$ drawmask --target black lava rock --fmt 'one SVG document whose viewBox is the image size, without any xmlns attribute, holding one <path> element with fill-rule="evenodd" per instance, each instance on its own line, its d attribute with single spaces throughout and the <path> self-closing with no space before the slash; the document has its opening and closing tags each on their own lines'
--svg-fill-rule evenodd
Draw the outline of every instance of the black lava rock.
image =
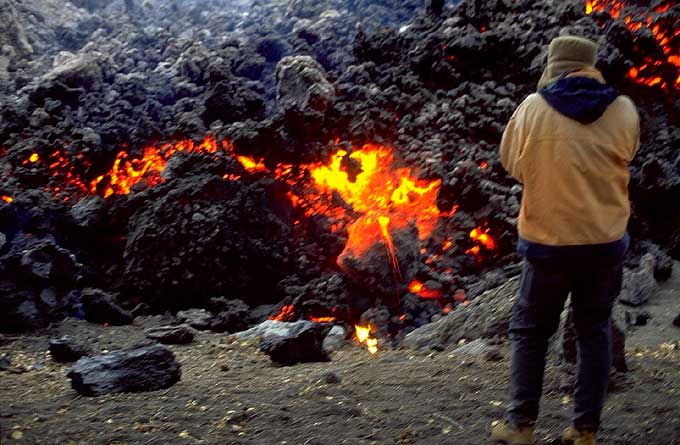
<svg viewBox="0 0 680 445">
<path fill-rule="evenodd" d="M 323 347 L 323 340 L 330 329 L 330 325 L 324 324 L 313 323 L 301 325 L 290 332 L 288 336 L 268 336 L 262 339 L 260 345 L 260 350 L 270 356 L 272 361 L 280 365 L 293 365 L 298 363 L 311 362 L 326 362 L 331 360 Z"/>
<path fill-rule="evenodd" d="M 49 350 L 52 357 L 55 361 L 63 363 L 74 362 L 85 356 L 89 355 L 90 351 L 88 347 L 76 341 L 68 336 L 62 336 L 64 337 L 50 339 L 49 344 Z"/>
<path fill-rule="evenodd" d="M 180 380 L 181 376 L 180 364 L 176 361 L 173 352 L 163 345 L 150 345 L 131 348 L 93 357 L 82 358 L 75 363 L 68 375 L 71 379 L 72 386 L 78 393 L 88 396 L 95 396 L 112 393 L 153 391 L 170 387 Z"/>
<path fill-rule="evenodd" d="M 132 315 L 117 304 L 111 295 L 101 290 L 88 288 L 83 290 L 81 294 L 82 302 L 86 320 L 95 323 L 108 323 L 112 325 L 122 325 L 131 324 L 133 320 Z"/>
<path fill-rule="evenodd" d="M 145 330 L 146 336 L 151 339 L 159 341 L 160 343 L 169 344 L 187 344 L 192 342 L 195 336 L 195 330 L 186 324 L 181 324 L 183 325 L 154 327 Z"/>
<path fill-rule="evenodd" d="M 673 321 L 674 326 L 679 327 L 680 327 L 680 314 L 678 314 Z"/>
</svg>

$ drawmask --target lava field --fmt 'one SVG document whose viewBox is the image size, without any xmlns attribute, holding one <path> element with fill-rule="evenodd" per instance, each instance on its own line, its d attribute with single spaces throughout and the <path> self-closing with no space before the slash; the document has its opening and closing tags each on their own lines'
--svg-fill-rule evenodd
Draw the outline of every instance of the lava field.
<svg viewBox="0 0 680 445">
<path fill-rule="evenodd" d="M 635 100 L 642 118 L 642 147 L 631 168 L 632 216 L 629 229 L 633 243 L 627 262 L 634 267 L 644 253 L 654 254 L 660 277 L 680 254 L 680 4 L 666 0 L 494 0 L 432 1 L 360 0 L 337 1 L 115 0 L 30 1 L 0 0 L 0 331 L 24 333 L 68 316 L 82 317 L 99 300 L 135 316 L 200 308 L 210 312 L 209 330 L 235 333 L 267 319 L 344 324 L 364 341 L 398 342 L 410 331 L 475 300 L 482 293 L 503 283 L 519 271 L 515 225 L 522 189 L 502 170 L 497 151 L 504 127 L 517 105 L 537 87 L 549 41 L 560 34 L 579 34 L 600 42 L 599 67 L 612 85 Z M 104 316 L 99 323 L 117 323 Z"/>
</svg>

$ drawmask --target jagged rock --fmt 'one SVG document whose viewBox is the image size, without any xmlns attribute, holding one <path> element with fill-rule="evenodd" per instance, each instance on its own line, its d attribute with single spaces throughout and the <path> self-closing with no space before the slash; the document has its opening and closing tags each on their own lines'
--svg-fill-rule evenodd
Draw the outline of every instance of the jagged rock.
<svg viewBox="0 0 680 445">
<path fill-rule="evenodd" d="M 183 325 L 153 327 L 145 330 L 145 333 L 148 338 L 159 341 L 160 343 L 169 344 L 187 344 L 193 342 L 195 335 L 195 331 L 189 324 L 181 324 Z"/>
<path fill-rule="evenodd" d="M 101 60 L 101 56 L 97 54 L 74 54 L 67 52 L 61 52 L 55 57 L 54 61 L 53 68 L 40 79 L 39 83 L 44 86 L 59 83 L 71 88 L 81 88 L 87 91 L 96 91 L 102 88 L 103 77 L 102 70 L 100 66 Z"/>
<path fill-rule="evenodd" d="M 85 319 L 93 323 L 107 323 L 113 325 L 122 325 L 131 324 L 133 320 L 132 315 L 117 304 L 111 295 L 99 289 L 86 288 L 81 293 L 81 298 Z"/>
<path fill-rule="evenodd" d="M 638 306 L 648 302 L 650 298 L 654 296 L 658 288 L 654 273 L 655 267 L 655 260 L 653 255 L 649 254 L 645 254 L 640 263 L 640 267 L 634 271 L 626 270 L 624 274 L 622 289 L 619 299 L 622 303 L 632 306 Z"/>
<path fill-rule="evenodd" d="M 233 333 L 247 329 L 250 323 L 249 308 L 243 301 L 238 299 L 232 300 L 221 299 L 211 299 L 212 308 L 216 313 L 212 320 L 210 329 L 215 332 L 226 332 Z"/>
<path fill-rule="evenodd" d="M 28 40 L 23 26 L 17 15 L 16 10 L 11 0 L 0 0 L 0 21 L 3 25 L 0 31 L 0 49 L 6 45 L 12 48 L 19 57 L 33 54 L 33 49 Z"/>
<path fill-rule="evenodd" d="M 270 356 L 272 361 L 280 365 L 293 365 L 298 363 L 311 362 L 325 362 L 331 360 L 322 345 L 324 339 L 331 327 L 325 324 L 310 323 L 308 324 L 300 325 L 290 330 L 286 336 L 270 335 L 261 339 L 260 346 L 260 350 Z"/>
<path fill-rule="evenodd" d="M 417 229 L 413 224 L 401 229 L 390 229 L 396 261 L 401 279 L 396 283 L 396 275 L 393 260 L 390 256 L 390 250 L 382 238 L 376 238 L 374 243 L 364 252 L 357 254 L 352 249 L 346 249 L 338 259 L 338 263 L 347 276 L 348 280 L 357 286 L 369 292 L 388 297 L 405 292 L 409 283 L 413 280 L 418 269 L 418 262 L 420 258 L 420 246 Z"/>
<path fill-rule="evenodd" d="M 50 239 L 45 239 L 34 243 L 27 249 L 22 252 L 19 262 L 19 268 L 21 272 L 26 274 L 34 279 L 56 282 L 71 283 L 77 281 L 80 267 L 75 257 L 67 250 L 56 245 L 54 241 Z"/>
<path fill-rule="evenodd" d="M 325 113 L 335 100 L 335 91 L 332 84 L 327 80 L 325 72 L 322 66 L 310 56 L 288 56 L 280 60 L 276 68 L 277 87 L 276 85 L 277 107 L 284 112 L 292 109 L 304 112 L 308 111 L 312 112 Z"/>
<path fill-rule="evenodd" d="M 347 331 L 343 327 L 339 325 L 334 325 L 330 330 L 326 336 L 323 341 L 323 349 L 326 351 L 331 351 L 340 349 L 346 342 Z"/>
<path fill-rule="evenodd" d="M 101 196 L 94 196 L 86 197 L 80 200 L 70 209 L 70 213 L 76 223 L 82 227 L 89 227 L 94 228 L 103 221 L 106 215 L 106 202 Z"/>
<path fill-rule="evenodd" d="M 75 363 L 68 374 L 71 380 L 72 387 L 81 394 L 87 396 L 95 396 L 112 393 L 153 391 L 170 387 L 180 380 L 181 375 L 180 364 L 176 362 L 173 352 L 163 345 L 153 345 L 129 348 L 98 356 L 82 358 Z"/>
<path fill-rule="evenodd" d="M 258 338 L 262 338 L 262 339 L 275 336 L 284 337 L 292 335 L 292 333 L 304 327 L 312 324 L 312 322 L 305 320 L 300 320 L 293 322 L 283 322 L 272 320 L 265 320 L 265 321 L 247 330 L 233 334 L 232 337 L 244 340 Z"/>
<path fill-rule="evenodd" d="M 179 311 L 177 314 L 177 318 L 181 323 L 185 323 L 194 328 L 200 330 L 208 330 L 211 328 L 213 321 L 213 315 L 209 312 L 203 309 L 194 309 L 196 308 L 183 311 Z"/>
<path fill-rule="evenodd" d="M 406 335 L 403 342 L 404 347 L 417 348 L 427 348 L 444 349 L 449 345 L 458 343 L 462 339 L 472 340 L 482 338 L 506 337 L 512 308 L 518 291 L 519 279 L 515 277 L 502 286 L 484 293 L 478 297 L 466 306 L 460 306 L 446 316 L 435 322 L 423 326 Z"/>
<path fill-rule="evenodd" d="M 50 339 L 49 344 L 49 350 L 52 357 L 55 361 L 63 363 L 74 362 L 85 356 L 89 355 L 91 352 L 89 347 L 78 342 L 74 339 L 68 336 L 62 336 L 64 337 Z"/>
</svg>

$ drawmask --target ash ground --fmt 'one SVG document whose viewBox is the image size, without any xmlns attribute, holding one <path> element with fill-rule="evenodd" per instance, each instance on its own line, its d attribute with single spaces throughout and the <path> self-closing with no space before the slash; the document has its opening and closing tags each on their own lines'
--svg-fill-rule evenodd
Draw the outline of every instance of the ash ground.
<svg viewBox="0 0 680 445">
<path fill-rule="evenodd" d="M 123 327 L 106 327 L 70 319 L 38 334 L 9 339 L 0 348 L 0 355 L 11 356 L 12 366 L 24 372 L 4 372 L 0 377 L 0 443 L 110 444 L 164 443 L 279 444 L 356 444 L 409 443 L 484 444 L 490 422 L 502 415 L 507 397 L 509 358 L 507 342 L 500 345 L 501 358 L 497 361 L 451 352 L 418 352 L 404 349 L 382 351 L 375 357 L 351 343 L 332 355 L 332 362 L 276 368 L 254 343 L 232 341 L 225 335 L 202 333 L 192 345 L 171 347 L 182 365 L 182 381 L 169 389 L 151 393 L 109 395 L 95 398 L 82 397 L 73 391 L 66 376 L 69 366 L 54 363 L 46 352 L 49 337 L 69 334 L 101 351 L 129 346 L 144 340 L 143 327 L 161 321 L 157 318 L 148 318 Z M 628 333 L 626 352 L 631 371 L 613 377 L 600 444 L 680 444 L 680 329 L 672 326 L 672 319 L 680 310 L 680 274 L 675 274 L 645 308 L 651 317 L 648 324 Z M 539 444 L 550 444 L 568 422 L 571 404 L 567 374 L 556 364 L 550 364 L 547 373 L 542 416 L 538 425 Z M 341 380 L 328 384 L 330 373 Z"/>
</svg>

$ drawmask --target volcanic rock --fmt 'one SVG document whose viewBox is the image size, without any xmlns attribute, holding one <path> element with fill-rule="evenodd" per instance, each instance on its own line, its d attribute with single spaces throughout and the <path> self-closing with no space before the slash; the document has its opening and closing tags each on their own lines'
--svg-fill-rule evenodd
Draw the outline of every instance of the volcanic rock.
<svg viewBox="0 0 680 445">
<path fill-rule="evenodd" d="M 9 358 L 9 357 L 2 355 L 4 356 L 0 356 L 0 372 L 9 370 L 11 366 L 11 362 Z"/>
<path fill-rule="evenodd" d="M 180 380 L 181 375 L 180 364 L 176 362 L 173 352 L 163 345 L 152 345 L 135 347 L 98 356 L 82 358 L 74 364 L 68 375 L 71 379 L 72 387 L 81 394 L 87 396 L 96 396 L 105 394 L 127 392 L 143 392 L 169 388 Z"/>
<path fill-rule="evenodd" d="M 673 325 L 677 327 L 680 327 L 680 314 L 679 314 L 674 318 L 673 323 Z"/>
<path fill-rule="evenodd" d="M 122 325 L 131 324 L 133 320 L 132 315 L 117 304 L 113 296 L 100 289 L 86 288 L 81 293 L 81 297 L 85 318 L 88 321 L 101 324 L 106 323 L 113 325 Z"/>
<path fill-rule="evenodd" d="M 293 322 L 282 322 L 268 319 L 263 322 L 244 331 L 233 334 L 232 337 L 245 340 L 250 339 L 259 338 L 263 339 L 271 337 L 285 337 L 289 336 L 303 328 L 312 324 L 312 322 L 305 320 L 300 320 Z"/>
<path fill-rule="evenodd" d="M 33 49 L 28 40 L 23 26 L 18 18 L 16 10 L 11 0 L 0 0 L 0 23 L 4 23 L 0 32 L 0 49 L 7 45 L 13 49 L 17 56 L 22 57 L 33 53 Z"/>
<path fill-rule="evenodd" d="M 396 263 L 391 258 L 391 253 L 386 241 L 378 240 L 364 252 L 357 256 L 351 250 L 347 250 L 339 257 L 338 261 L 343 271 L 345 271 L 350 282 L 362 289 L 384 297 L 399 295 L 406 291 L 408 285 L 413 279 L 418 269 L 418 262 L 420 258 L 420 246 L 417 229 L 414 224 L 401 229 L 397 228 L 390 229 Z"/>
<path fill-rule="evenodd" d="M 211 322 L 210 329 L 215 332 L 226 332 L 233 333 L 247 329 L 250 323 L 249 307 L 243 301 L 238 299 L 232 300 L 228 300 L 224 298 L 214 298 L 210 300 L 211 309 L 216 313 Z"/>
<path fill-rule="evenodd" d="M 271 335 L 263 338 L 260 343 L 260 350 L 270 356 L 272 361 L 280 365 L 293 365 L 298 363 L 311 362 L 323 362 L 330 361 L 328 354 L 323 348 L 323 341 L 330 328 L 327 324 L 310 323 L 303 325 L 299 325 L 295 328 L 291 329 L 286 336 Z"/>
<path fill-rule="evenodd" d="M 193 328 L 200 330 L 208 330 L 211 328 L 213 320 L 213 315 L 206 310 L 193 308 L 183 311 L 179 311 L 177 314 L 177 319 L 182 323 L 187 324 Z"/>
<path fill-rule="evenodd" d="M 33 279 L 57 282 L 71 283 L 77 280 L 80 266 L 77 262 L 76 258 L 68 251 L 60 247 L 51 239 L 46 239 L 30 243 L 30 247 L 22 252 L 19 262 L 20 271 Z"/>
<path fill-rule="evenodd" d="M 74 339 L 68 336 L 62 336 L 64 337 L 50 339 L 49 344 L 49 350 L 52 357 L 55 361 L 63 363 L 74 362 L 85 356 L 90 355 L 91 351 L 87 346 L 78 342 Z"/>
<path fill-rule="evenodd" d="M 101 56 L 93 54 L 74 54 L 67 52 L 61 52 L 55 57 L 53 69 L 44 75 L 39 82 L 42 86 L 59 83 L 71 88 L 81 88 L 91 92 L 102 89 L 103 75 L 100 65 Z"/>
<path fill-rule="evenodd" d="M 331 351 L 339 349 L 346 344 L 346 340 L 347 334 L 346 330 L 340 325 L 334 325 L 330 330 L 326 336 L 323 341 L 323 349 L 326 351 Z"/>
<path fill-rule="evenodd" d="M 293 110 L 300 111 L 305 114 L 324 113 L 333 103 L 335 99 L 335 91 L 332 84 L 327 80 L 325 71 L 321 65 L 310 56 L 288 56 L 280 60 L 276 68 L 276 74 L 277 84 L 276 88 L 277 106 L 282 112 Z"/>
<path fill-rule="evenodd" d="M 145 330 L 145 333 L 148 338 L 159 341 L 160 343 L 169 344 L 187 344 L 193 341 L 195 335 L 195 331 L 189 324 L 181 324 L 183 325 L 153 327 Z"/>
<path fill-rule="evenodd" d="M 635 271 L 626 270 L 624 274 L 622 289 L 619 299 L 622 303 L 632 306 L 638 306 L 648 302 L 650 298 L 656 293 L 658 286 L 654 275 L 655 265 L 655 258 L 650 254 L 645 254 L 640 263 L 640 267 Z"/>
<path fill-rule="evenodd" d="M 29 331 L 45 327 L 49 321 L 48 317 L 39 310 L 36 298 L 35 293 L 27 290 L 23 291 L 18 291 L 10 282 L 4 281 L 0 283 L 0 331 L 5 332 L 22 332 Z"/>
<path fill-rule="evenodd" d="M 446 316 L 435 322 L 423 326 L 406 335 L 403 342 L 404 346 L 414 348 L 432 348 L 445 349 L 448 345 L 457 343 L 462 339 L 472 340 L 480 338 L 506 337 L 513 303 L 516 298 L 520 280 L 516 277 L 499 287 L 486 292 L 478 297 L 466 306 L 460 306 Z"/>
</svg>

